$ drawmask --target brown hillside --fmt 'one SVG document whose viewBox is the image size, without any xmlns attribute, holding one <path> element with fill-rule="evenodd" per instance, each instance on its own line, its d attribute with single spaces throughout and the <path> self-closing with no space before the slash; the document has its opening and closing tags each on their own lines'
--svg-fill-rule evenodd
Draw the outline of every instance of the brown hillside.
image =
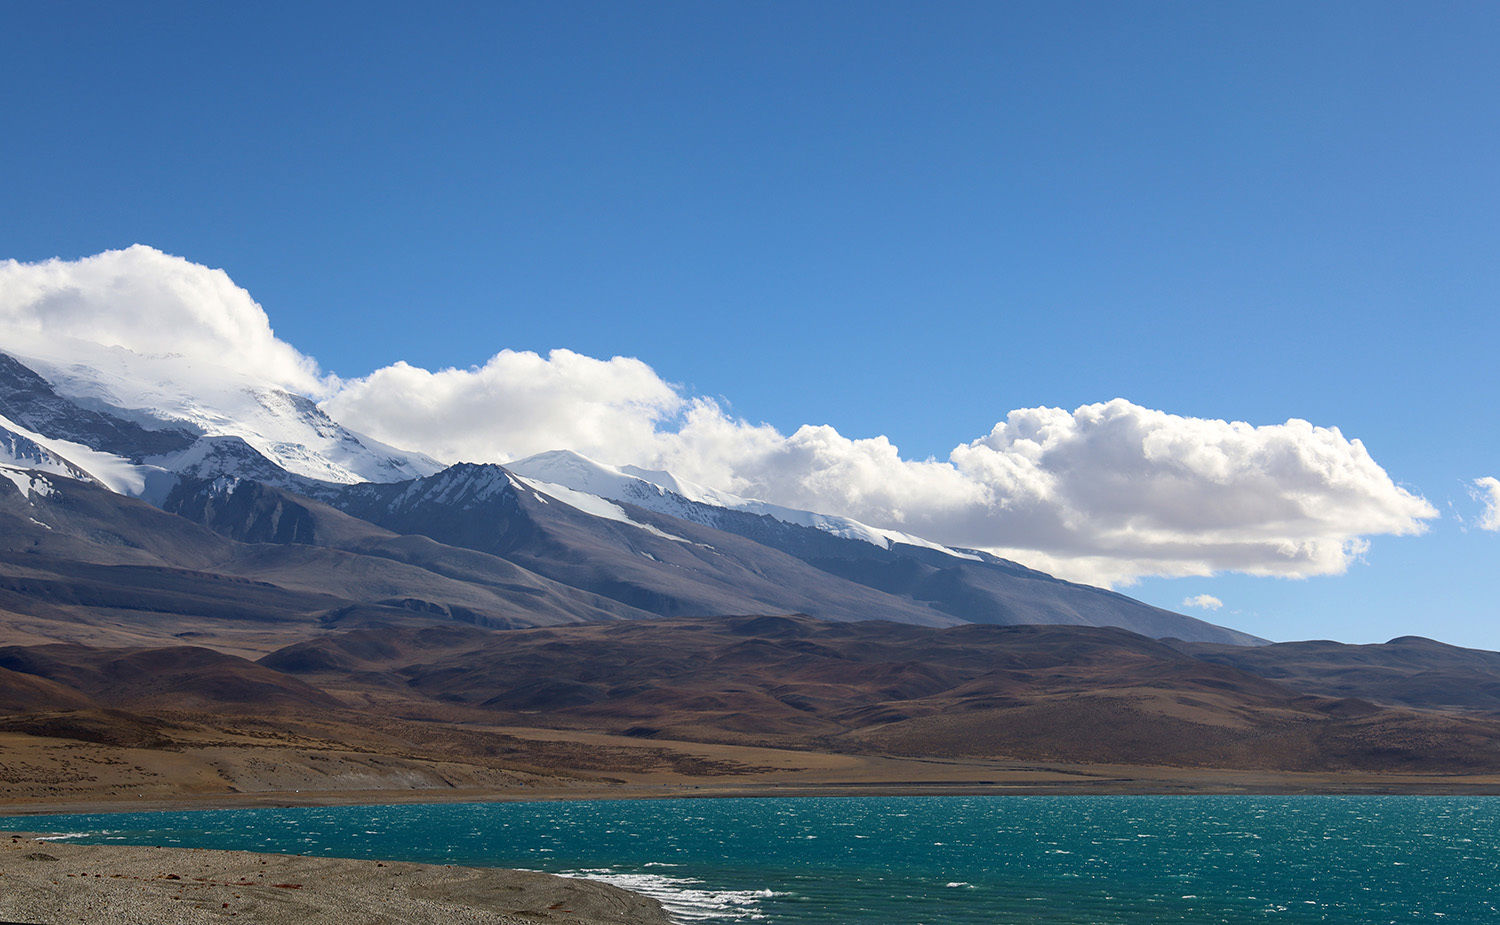
<svg viewBox="0 0 1500 925">
<path fill-rule="evenodd" d="M 1231 666 L 1198 660 L 1170 646 L 1120 629 L 1064 626 L 966 626 L 936 629 L 885 623 L 825 623 L 802 617 L 754 617 L 719 620 L 664 620 L 436 637 L 414 630 L 362 630 L 290 646 L 261 660 L 263 665 L 303 676 L 328 690 L 385 689 L 404 698 L 466 707 L 506 724 L 607 731 L 640 737 L 949 757 L 999 757 L 1210 767 L 1334 770 L 1347 769 L 1500 770 L 1500 722 L 1384 709 L 1356 699 L 1318 697 Z"/>
</svg>

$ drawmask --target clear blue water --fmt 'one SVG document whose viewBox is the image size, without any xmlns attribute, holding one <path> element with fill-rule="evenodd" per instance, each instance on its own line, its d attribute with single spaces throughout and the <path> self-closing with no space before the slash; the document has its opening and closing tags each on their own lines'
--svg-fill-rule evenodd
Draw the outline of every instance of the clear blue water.
<svg viewBox="0 0 1500 925">
<path fill-rule="evenodd" d="M 534 869 L 594 876 L 655 894 L 681 922 L 767 922 L 776 925 L 1157 925 L 1161 923 L 1500 923 L 1500 797 L 1010 796 L 959 797 L 608 801 L 276 809 L 31 817 L 0 819 L 9 829 L 65 833 L 70 840 L 236 849 Z"/>
</svg>

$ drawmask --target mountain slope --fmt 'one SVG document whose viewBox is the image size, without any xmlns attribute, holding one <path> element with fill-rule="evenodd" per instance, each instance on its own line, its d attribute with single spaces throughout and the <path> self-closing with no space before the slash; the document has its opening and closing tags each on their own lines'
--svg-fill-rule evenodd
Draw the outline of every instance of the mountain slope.
<svg viewBox="0 0 1500 925">
<path fill-rule="evenodd" d="M 219 529 L 288 542 L 245 542 L 96 485 L 53 475 L 33 474 L 39 489 L 24 493 L 8 480 L 0 478 L 0 625 L 10 641 L 68 641 L 117 645 L 157 643 L 185 638 L 211 640 L 230 651 L 264 651 L 287 643 L 285 635 L 315 633 L 324 625 L 351 626 L 373 621 L 395 624 L 461 622 L 492 626 L 526 626 L 650 616 L 609 600 L 549 581 L 503 560 L 416 537 L 401 537 L 278 489 L 244 483 L 243 490 L 253 501 L 226 504 L 218 519 Z M 310 531 L 334 545 L 320 546 L 297 543 Z"/>
<path fill-rule="evenodd" d="M 330 591 L 357 601 L 387 605 L 493 626 L 546 625 L 584 620 L 634 619 L 652 615 L 607 598 L 554 581 L 499 557 L 468 548 L 447 545 L 425 535 L 401 535 L 293 492 L 247 480 L 218 479 L 212 482 L 184 481 L 164 503 L 165 509 L 206 526 L 238 543 L 247 544 L 228 567 L 236 574 L 256 577 L 290 587 Z"/>
<path fill-rule="evenodd" d="M 836 518 L 738 499 L 692 486 L 685 489 L 738 507 L 719 506 L 674 491 L 685 484 L 667 474 L 608 467 L 570 452 L 553 452 L 509 464 L 540 491 L 553 491 L 559 485 L 731 533 L 787 554 L 830 575 L 924 606 L 964 622 L 1010 625 L 1042 623 L 1121 627 L 1155 637 L 1173 637 L 1248 646 L 1264 642 L 1256 637 L 1151 606 L 1110 591 L 1067 582 L 980 551 L 952 549 L 892 531 L 879 530 L 846 518 Z M 646 481 L 645 474 L 666 484 Z"/>
<path fill-rule="evenodd" d="M 929 608 L 835 579 L 775 550 L 708 528 L 606 503 L 593 496 L 545 493 L 516 479 L 500 466 L 460 464 L 431 477 L 405 483 L 349 486 L 328 501 L 349 514 L 402 534 L 420 534 L 452 546 L 461 546 L 498 556 L 542 576 L 658 615 L 807 612 L 835 620 L 888 619 L 934 626 L 958 622 Z"/>
</svg>

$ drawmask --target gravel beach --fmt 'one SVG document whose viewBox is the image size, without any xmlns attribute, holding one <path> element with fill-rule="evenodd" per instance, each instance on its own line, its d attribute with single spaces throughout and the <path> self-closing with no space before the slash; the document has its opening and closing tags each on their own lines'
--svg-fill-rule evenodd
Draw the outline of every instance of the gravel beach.
<svg viewBox="0 0 1500 925">
<path fill-rule="evenodd" d="M 602 883 L 522 871 L 190 849 L 77 845 L 0 835 L 0 922 L 42 925 L 177 925 L 242 922 L 258 925 L 512 925 L 669 925 L 670 920 L 655 900 Z"/>
</svg>

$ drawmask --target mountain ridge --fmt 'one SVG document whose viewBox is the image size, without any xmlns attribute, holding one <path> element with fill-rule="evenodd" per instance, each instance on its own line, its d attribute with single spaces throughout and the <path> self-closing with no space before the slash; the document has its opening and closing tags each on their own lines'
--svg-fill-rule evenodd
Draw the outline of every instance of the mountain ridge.
<svg viewBox="0 0 1500 925">
<path fill-rule="evenodd" d="M 201 524 L 239 544 L 282 546 L 278 554 L 259 553 L 255 559 L 303 589 L 310 585 L 290 560 L 331 564 L 353 554 L 371 576 L 381 573 L 392 594 L 348 601 L 363 607 L 407 600 L 498 626 L 557 622 L 574 606 L 576 619 L 799 612 L 836 620 L 884 619 L 935 626 L 966 622 L 1116 625 L 1156 635 L 1219 643 L 1258 644 L 1254 636 L 1146 605 L 1114 592 L 1069 583 L 979 551 L 961 550 L 843 518 L 778 507 L 683 482 L 669 473 L 607 467 L 565 450 L 520 461 L 513 470 L 493 464 L 461 463 L 444 468 L 416 454 L 377 456 L 390 449 L 342 429 L 309 399 L 269 387 L 214 391 L 202 400 L 156 377 L 187 367 L 172 358 L 144 358 L 116 349 L 104 358 L 119 369 L 27 362 L 7 354 L 0 364 L 0 413 L 40 429 L 10 434 L 10 479 L 24 495 L 34 488 L 24 470 L 45 463 L 57 476 L 83 476 Z M 460 593 L 437 564 L 438 556 L 394 537 L 426 537 L 448 550 L 465 549 L 491 558 L 447 554 L 469 562 L 470 574 L 511 576 L 477 595 Z M 156 396 L 159 406 L 121 410 L 129 395 Z M 341 463 L 356 456 L 375 478 L 357 478 Z M 331 516 L 329 508 L 388 534 L 381 536 Z M 504 592 L 500 609 L 485 605 L 503 585 L 536 593 Z M 132 513 L 119 519 L 114 534 L 145 523 Z M 353 548 L 342 535 L 353 532 L 365 546 Z M 423 597 L 441 586 L 440 601 Z M 271 447 L 266 435 L 287 437 Z"/>
</svg>

